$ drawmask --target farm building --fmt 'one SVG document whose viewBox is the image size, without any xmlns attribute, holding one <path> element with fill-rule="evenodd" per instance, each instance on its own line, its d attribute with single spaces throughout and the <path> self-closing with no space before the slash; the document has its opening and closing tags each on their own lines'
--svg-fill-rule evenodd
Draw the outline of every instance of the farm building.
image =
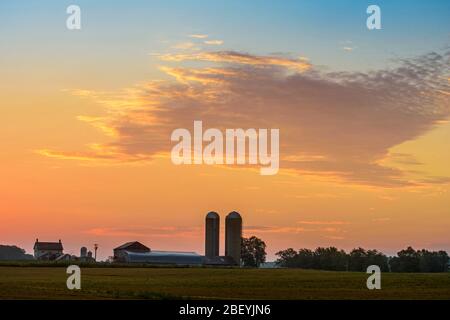
<svg viewBox="0 0 450 320">
<path fill-rule="evenodd" d="M 225 256 L 219 256 L 220 220 L 219 215 L 215 212 L 210 212 L 206 215 L 205 222 L 205 255 L 203 256 L 193 252 L 159 251 L 154 251 L 149 248 L 138 241 L 128 242 L 118 247 L 113 250 L 114 254 L 113 258 L 113 262 L 132 263 L 158 264 L 195 265 L 224 266 L 239 266 L 240 262 L 242 229 L 242 218 L 238 212 L 232 211 L 226 218 L 225 233 Z"/>
<path fill-rule="evenodd" d="M 114 262 L 137 263 L 162 264 L 173 264 L 194 265 L 203 263 L 203 257 L 193 252 L 156 251 L 153 251 L 148 247 L 137 241 L 133 241 L 124 244 L 114 249 Z"/>
<path fill-rule="evenodd" d="M 59 256 L 54 260 L 57 261 L 64 261 L 68 262 L 69 261 L 73 261 L 77 260 L 77 257 L 74 256 L 69 254 L 63 254 Z"/>
<path fill-rule="evenodd" d="M 138 263 L 161 264 L 191 265 L 199 265 L 203 264 L 203 256 L 200 255 L 194 252 L 184 252 L 162 251 L 151 251 L 145 253 L 129 252 L 125 252 L 125 262 L 130 263 Z"/>
<path fill-rule="evenodd" d="M 127 253 L 148 253 L 151 251 L 148 247 L 137 241 L 131 241 L 133 242 L 128 242 L 114 249 L 113 248 L 114 260 L 116 262 L 125 262 L 125 260 Z"/>
<path fill-rule="evenodd" d="M 213 266 L 231 266 L 236 265 L 236 264 L 235 260 L 231 257 L 227 256 L 217 256 L 211 257 L 205 256 L 203 262 L 204 265 Z"/>
<path fill-rule="evenodd" d="M 61 240 L 58 241 L 60 242 L 40 242 L 37 238 L 36 241 L 34 245 L 34 255 L 35 259 L 42 260 L 55 260 L 59 257 L 63 255 L 63 246 Z"/>
</svg>

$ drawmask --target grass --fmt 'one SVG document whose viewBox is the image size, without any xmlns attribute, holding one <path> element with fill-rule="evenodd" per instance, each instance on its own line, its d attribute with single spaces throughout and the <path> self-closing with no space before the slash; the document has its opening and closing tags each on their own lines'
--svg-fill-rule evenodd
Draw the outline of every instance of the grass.
<svg viewBox="0 0 450 320">
<path fill-rule="evenodd" d="M 71 291 L 66 288 L 67 275 L 64 267 L 32 266 L 0 266 L 0 299 L 446 299 L 450 299 L 450 273 L 428 274 L 382 273 L 382 290 L 367 290 L 366 285 L 367 273 L 317 271 L 293 269 L 182 268 L 82 268 L 82 289 Z"/>
</svg>

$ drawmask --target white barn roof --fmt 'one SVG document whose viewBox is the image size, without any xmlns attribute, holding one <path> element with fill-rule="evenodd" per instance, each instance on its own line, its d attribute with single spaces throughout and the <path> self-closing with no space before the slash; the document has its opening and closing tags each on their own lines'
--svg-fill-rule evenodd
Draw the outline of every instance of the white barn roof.
<svg viewBox="0 0 450 320">
<path fill-rule="evenodd" d="M 192 265 L 199 265 L 203 263 L 203 256 L 200 255 L 194 252 L 185 252 L 163 251 L 154 251 L 143 253 L 131 252 L 125 251 L 125 258 L 126 262 L 133 263 L 139 263 L 162 264 Z"/>
</svg>

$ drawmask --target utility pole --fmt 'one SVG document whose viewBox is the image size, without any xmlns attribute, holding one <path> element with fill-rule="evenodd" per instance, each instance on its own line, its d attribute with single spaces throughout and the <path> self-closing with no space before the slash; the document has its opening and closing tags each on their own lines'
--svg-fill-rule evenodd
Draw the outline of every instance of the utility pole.
<svg viewBox="0 0 450 320">
<path fill-rule="evenodd" d="M 96 262 L 97 254 L 98 244 L 94 244 L 94 259 Z"/>
</svg>

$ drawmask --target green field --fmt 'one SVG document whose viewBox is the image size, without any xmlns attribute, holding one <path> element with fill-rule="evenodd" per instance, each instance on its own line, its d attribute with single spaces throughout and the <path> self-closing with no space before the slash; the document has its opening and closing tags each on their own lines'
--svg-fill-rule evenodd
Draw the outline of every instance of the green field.
<svg viewBox="0 0 450 320">
<path fill-rule="evenodd" d="M 367 274 L 363 273 L 315 271 L 290 269 L 176 268 L 82 268 L 82 289 L 71 291 L 66 288 L 67 275 L 64 267 L 12 267 L 0 266 L 0 299 L 181 299 L 342 299 L 450 299 L 450 273 L 432 274 L 406 274 L 382 273 L 382 290 L 367 290 L 366 285 Z"/>
</svg>

